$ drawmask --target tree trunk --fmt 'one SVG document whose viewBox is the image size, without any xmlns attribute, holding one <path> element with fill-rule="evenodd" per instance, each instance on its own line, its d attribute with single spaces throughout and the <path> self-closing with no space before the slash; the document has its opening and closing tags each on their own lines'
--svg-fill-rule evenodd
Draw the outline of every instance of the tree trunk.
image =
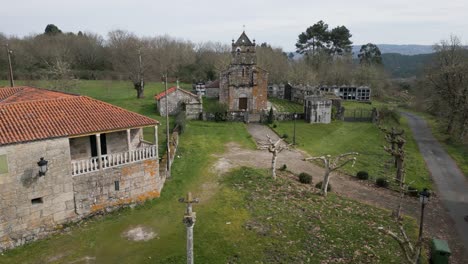
<svg viewBox="0 0 468 264">
<path fill-rule="evenodd" d="M 401 156 L 397 156 L 396 158 L 397 162 L 397 170 L 396 179 L 400 184 L 400 186 L 403 182 L 403 160 Z"/>
<path fill-rule="evenodd" d="M 134 83 L 134 87 L 137 92 L 137 98 L 140 99 L 144 98 L 144 83 L 142 82 L 137 82 L 139 83 Z"/>
<path fill-rule="evenodd" d="M 275 150 L 271 153 L 273 154 L 272 159 L 271 168 L 272 174 L 272 178 L 276 180 L 276 165 L 277 155 L 277 151 Z"/>
<path fill-rule="evenodd" d="M 327 190 L 329 182 L 330 176 L 330 171 L 327 167 L 325 173 L 324 178 L 322 184 L 322 192 L 323 196 L 327 197 Z"/>
</svg>

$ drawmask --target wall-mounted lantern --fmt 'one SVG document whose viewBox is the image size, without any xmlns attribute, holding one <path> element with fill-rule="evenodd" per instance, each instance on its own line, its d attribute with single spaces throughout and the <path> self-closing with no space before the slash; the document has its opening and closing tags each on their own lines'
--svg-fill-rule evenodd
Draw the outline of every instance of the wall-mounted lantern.
<svg viewBox="0 0 468 264">
<path fill-rule="evenodd" d="M 44 176 L 46 173 L 48 169 L 48 162 L 46 159 L 45 161 L 43 157 L 41 157 L 39 162 L 37 162 L 37 163 L 39 167 L 39 176 Z"/>
</svg>

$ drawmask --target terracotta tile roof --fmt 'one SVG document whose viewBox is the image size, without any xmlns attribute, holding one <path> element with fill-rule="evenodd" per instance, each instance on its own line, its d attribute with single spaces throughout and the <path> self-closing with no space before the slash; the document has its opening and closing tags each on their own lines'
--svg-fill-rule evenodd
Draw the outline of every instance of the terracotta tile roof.
<svg viewBox="0 0 468 264">
<path fill-rule="evenodd" d="M 139 127 L 150 126 L 158 124 L 158 121 L 147 117 L 101 101 L 84 96 L 73 95 L 34 88 L 29 88 L 35 90 L 34 97 L 43 99 L 26 100 L 26 95 L 20 95 L 22 99 L 16 102 L 10 102 L 0 101 L 0 145 L 60 137 L 74 136 Z M 58 94 L 66 95 L 59 97 L 54 97 Z M 46 95 L 51 95 L 51 99 L 44 99 L 49 97 Z"/>
<path fill-rule="evenodd" d="M 25 87 L 2 87 L 4 88 L 0 88 L 0 101 L 1 101 L 13 95 L 24 88 Z"/>
<path fill-rule="evenodd" d="M 172 87 L 167 90 L 167 94 L 166 93 L 165 91 L 164 91 L 154 96 L 155 100 L 159 100 L 167 95 L 168 94 L 170 94 L 178 90 L 185 93 L 189 95 L 197 98 L 198 100 L 198 96 L 197 95 L 183 89 L 175 87 Z"/>
<path fill-rule="evenodd" d="M 160 100 L 161 98 L 166 96 L 166 91 L 164 91 L 156 95 L 155 96 L 154 98 L 157 100 Z M 176 87 L 172 87 L 168 89 L 167 90 L 167 94 L 169 94 L 173 92 L 178 88 Z"/>
<path fill-rule="evenodd" d="M 62 92 L 54 91 L 44 89 L 40 89 L 29 87 L 23 86 L 21 87 L 8 87 L 0 88 L 0 103 L 13 103 L 25 101 L 29 101 L 51 99 L 69 97 L 77 96 L 75 95 Z M 4 98 L 1 94 L 7 95 Z"/>
</svg>

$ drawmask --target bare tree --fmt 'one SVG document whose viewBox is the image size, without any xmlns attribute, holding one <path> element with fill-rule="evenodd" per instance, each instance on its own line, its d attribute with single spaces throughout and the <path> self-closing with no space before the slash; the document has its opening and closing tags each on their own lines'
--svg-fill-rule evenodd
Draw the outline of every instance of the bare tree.
<svg viewBox="0 0 468 264">
<path fill-rule="evenodd" d="M 347 164 L 352 162 L 352 166 L 354 166 L 358 153 L 356 152 L 351 152 L 343 154 L 333 157 L 330 155 L 326 155 L 322 156 L 305 158 L 304 161 L 308 161 L 319 160 L 323 161 L 325 167 L 325 171 L 324 178 L 322 182 L 321 190 L 323 195 L 327 197 L 327 190 L 329 182 L 331 172 L 332 172 L 346 165 Z"/>
<path fill-rule="evenodd" d="M 460 40 L 455 36 L 451 36 L 450 40 L 445 40 L 434 46 L 436 52 L 432 63 L 427 72 L 427 79 L 429 80 L 434 92 L 438 95 L 435 99 L 440 101 L 446 107 L 447 111 L 440 111 L 443 109 L 437 109 L 441 112 L 445 113 L 447 120 L 447 124 L 446 131 L 449 135 L 453 135 L 455 131 L 458 118 L 460 127 L 459 138 L 463 139 L 467 126 L 465 125 L 468 120 L 468 115 L 464 115 L 463 111 L 467 108 L 468 100 L 468 62 L 468 50 L 462 46 Z"/>
<path fill-rule="evenodd" d="M 391 140 L 389 135 L 388 137 L 386 137 L 392 145 L 392 147 L 388 147 L 384 146 L 385 151 L 391 154 L 394 158 L 396 162 L 397 173 L 396 174 L 396 179 L 399 183 L 403 183 L 405 179 L 404 178 L 404 163 L 405 155 L 404 146 L 406 142 L 401 136 L 398 136 Z"/>
<path fill-rule="evenodd" d="M 137 92 L 137 98 L 144 98 L 144 75 L 146 68 L 142 61 L 142 50 L 144 47 L 144 42 L 135 35 L 126 31 L 120 30 L 110 31 L 109 34 L 108 48 L 110 49 L 112 64 L 115 70 L 128 74 L 131 81 L 132 81 L 134 88 Z"/>
<path fill-rule="evenodd" d="M 258 142 L 259 146 L 260 144 L 259 149 L 269 150 L 268 151 L 273 154 L 272 155 L 271 167 L 272 177 L 274 179 L 276 179 L 276 163 L 278 154 L 284 150 L 287 149 L 289 145 L 286 144 L 282 138 L 278 139 L 275 143 L 268 134 L 267 136 L 266 134 L 267 140 L 267 142 L 262 142 L 264 143 Z"/>
<path fill-rule="evenodd" d="M 408 263 L 413 264 L 417 264 L 420 253 L 422 246 L 422 238 L 418 239 L 417 244 L 413 245 L 408 237 L 401 221 L 396 218 L 400 233 L 401 237 L 397 234 L 389 230 L 382 227 L 377 228 L 379 231 L 391 237 L 398 243 L 404 254 Z"/>
<path fill-rule="evenodd" d="M 390 130 L 382 127 L 379 127 L 381 131 L 382 131 L 386 134 L 385 137 L 386 141 L 390 143 L 391 145 L 391 151 L 392 151 L 396 150 L 397 146 L 397 138 L 403 136 L 405 131 L 403 130 L 398 131 L 395 127 L 392 127 Z M 395 167 L 398 167 L 397 160 L 396 156 L 394 160 Z"/>
</svg>

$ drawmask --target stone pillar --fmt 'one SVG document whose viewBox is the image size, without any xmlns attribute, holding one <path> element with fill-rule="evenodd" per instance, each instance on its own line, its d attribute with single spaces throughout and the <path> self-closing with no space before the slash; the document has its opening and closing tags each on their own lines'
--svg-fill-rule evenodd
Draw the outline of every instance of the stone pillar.
<svg viewBox="0 0 468 264">
<path fill-rule="evenodd" d="M 158 126 L 156 126 L 158 125 L 154 126 L 154 138 L 155 152 L 156 150 L 155 157 L 158 158 L 159 158 L 158 143 Z"/>
<path fill-rule="evenodd" d="M 131 149 L 131 129 L 128 129 L 126 130 L 127 134 L 127 143 L 128 151 L 132 150 Z"/>
<path fill-rule="evenodd" d="M 97 147 L 98 159 L 99 169 L 101 170 L 103 166 L 102 165 L 102 156 L 101 143 L 100 134 L 96 134 L 96 143 Z"/>
<path fill-rule="evenodd" d="M 193 245 L 193 228 L 195 224 L 196 220 L 196 213 L 192 211 L 192 204 L 194 203 L 198 203 L 200 199 L 196 198 L 192 198 L 192 196 L 190 192 L 189 191 L 186 198 L 180 198 L 179 201 L 187 204 L 186 212 L 183 219 L 183 223 L 186 225 L 187 245 L 187 264 L 194 264 Z"/>
</svg>

